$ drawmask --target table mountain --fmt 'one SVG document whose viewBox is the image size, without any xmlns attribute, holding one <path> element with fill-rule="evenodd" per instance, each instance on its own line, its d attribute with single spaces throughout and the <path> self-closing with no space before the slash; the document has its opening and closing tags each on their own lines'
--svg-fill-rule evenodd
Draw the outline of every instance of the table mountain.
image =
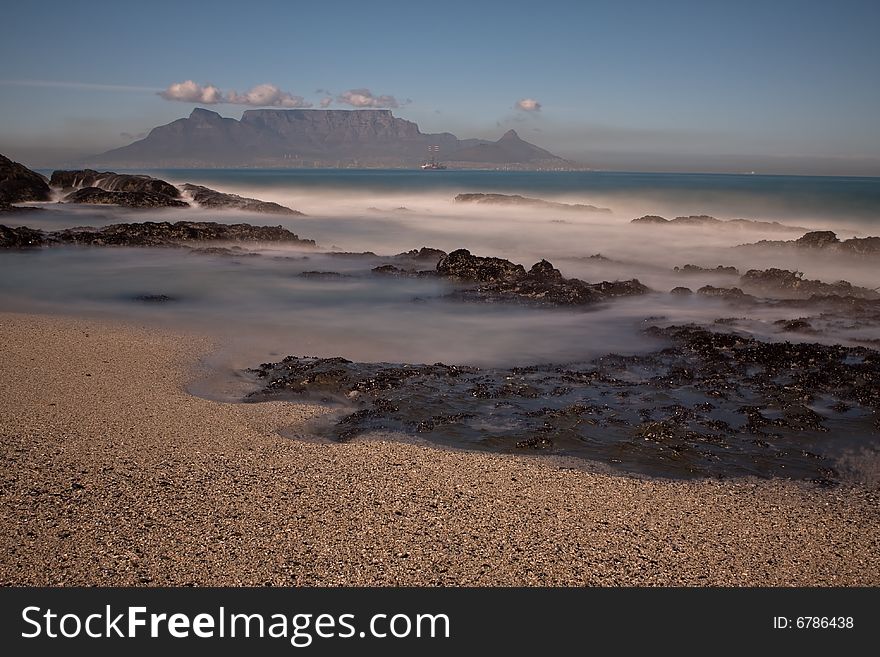
<svg viewBox="0 0 880 657">
<path fill-rule="evenodd" d="M 221 117 L 217 112 L 196 108 L 189 116 L 155 128 L 144 139 L 90 158 L 88 164 L 131 167 L 246 166 L 335 167 L 339 166 L 390 167 L 414 167 L 425 161 L 430 145 L 439 146 L 438 159 L 458 166 L 500 168 L 574 168 L 571 163 L 523 140 L 512 129 L 496 142 L 478 139 L 461 139 L 450 133 L 424 134 L 416 123 L 393 116 L 390 110 L 288 110 L 268 109 L 246 110 L 240 120 Z"/>
</svg>

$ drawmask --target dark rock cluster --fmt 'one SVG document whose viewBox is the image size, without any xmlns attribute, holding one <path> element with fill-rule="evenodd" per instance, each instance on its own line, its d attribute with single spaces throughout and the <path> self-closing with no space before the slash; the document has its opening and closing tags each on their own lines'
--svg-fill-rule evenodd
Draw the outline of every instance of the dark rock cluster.
<svg viewBox="0 0 880 657">
<path fill-rule="evenodd" d="M 212 222 L 182 222 L 162 222 L 122 223 L 99 228 L 84 227 L 67 229 L 48 233 L 24 227 L 12 228 L 0 225 L 0 248 L 16 248 L 70 244 L 94 246 L 169 246 L 206 241 L 243 242 L 251 243 L 266 242 L 281 242 L 314 247 L 314 241 L 300 238 L 295 234 L 282 227 L 254 226 L 247 224 L 223 224 Z"/>
<path fill-rule="evenodd" d="M 843 255 L 862 256 L 875 256 L 880 255 L 880 237 L 872 236 L 861 238 L 852 238 L 841 241 L 833 231 L 812 231 L 795 240 L 762 240 L 755 243 L 740 245 L 740 249 L 772 248 L 793 249 L 814 251 L 820 253 L 838 253 Z"/>
<path fill-rule="evenodd" d="M 677 226 L 707 226 L 721 228 L 729 228 L 772 231 L 806 231 L 806 228 L 785 225 L 778 222 L 771 222 L 743 219 L 722 220 L 708 215 L 700 215 L 680 216 L 670 220 L 658 215 L 647 215 L 631 220 L 632 224 L 664 225 Z"/>
<path fill-rule="evenodd" d="M 463 300 L 486 302 L 522 302 L 558 306 L 574 306 L 594 303 L 618 297 L 644 294 L 651 291 L 636 279 L 626 281 L 602 282 L 593 284 L 572 278 L 564 278 L 558 269 L 546 260 L 541 260 L 528 271 L 521 265 L 499 258 L 473 256 L 468 250 L 459 249 L 442 258 L 436 267 L 437 275 L 478 284 L 458 290 L 452 295 Z"/>
<path fill-rule="evenodd" d="M 793 477 L 833 484 L 838 475 L 828 454 L 839 448 L 841 426 L 849 427 L 846 440 L 876 440 L 880 407 L 880 352 L 869 349 L 815 344 L 766 343 L 744 335 L 689 325 L 647 329 L 645 339 L 658 341 L 659 350 L 640 356 L 607 355 L 586 363 L 487 369 L 460 366 L 357 363 L 345 359 L 287 357 L 282 362 L 262 364 L 255 372 L 265 386 L 248 401 L 284 398 L 334 402 L 340 410 L 319 431 L 339 441 L 374 431 L 418 435 L 438 442 L 495 450 L 533 449 L 579 455 L 627 470 L 665 476 L 750 475 Z M 805 328 L 793 322 L 786 330 Z M 834 445 L 826 439 L 834 431 Z"/>
<path fill-rule="evenodd" d="M 787 298 L 808 298 L 815 295 L 827 296 L 831 295 L 844 296 L 867 299 L 875 299 L 880 298 L 880 294 L 873 290 L 853 285 L 846 281 L 841 280 L 834 283 L 827 283 L 817 280 L 803 279 L 803 273 L 780 269 L 772 268 L 765 270 L 749 270 L 740 278 L 740 284 L 744 290 L 765 296 L 781 296 Z"/>
</svg>

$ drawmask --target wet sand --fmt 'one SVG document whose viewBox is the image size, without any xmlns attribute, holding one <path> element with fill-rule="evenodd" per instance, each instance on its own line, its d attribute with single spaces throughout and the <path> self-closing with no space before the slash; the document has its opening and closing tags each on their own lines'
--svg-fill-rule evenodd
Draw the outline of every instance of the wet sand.
<svg viewBox="0 0 880 657">
<path fill-rule="evenodd" d="M 0 583 L 8 585 L 711 585 L 880 585 L 880 497 L 877 490 L 852 487 L 821 488 L 811 484 L 773 480 L 660 481 L 594 473 L 549 460 L 377 441 L 331 444 L 282 438 L 276 430 L 293 428 L 323 412 L 320 407 L 288 403 L 226 404 L 189 396 L 184 387 L 198 374 L 198 360 L 216 347 L 207 338 L 82 319 L 3 313 L 0 317 L 0 435 L 2 439 L 2 551 Z"/>
</svg>

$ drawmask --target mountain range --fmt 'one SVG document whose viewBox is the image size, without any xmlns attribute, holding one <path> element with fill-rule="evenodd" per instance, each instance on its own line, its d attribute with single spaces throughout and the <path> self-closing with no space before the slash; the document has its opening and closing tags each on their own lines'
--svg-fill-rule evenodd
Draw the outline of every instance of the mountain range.
<svg viewBox="0 0 880 657">
<path fill-rule="evenodd" d="M 235 166 L 298 167 L 417 167 L 432 155 L 452 168 L 570 169 L 581 167 L 521 139 L 514 130 L 509 130 L 497 141 L 478 139 L 461 139 L 448 132 L 433 134 L 422 133 L 416 123 L 393 116 L 390 110 L 282 110 L 270 109 L 246 110 L 240 120 L 225 118 L 213 111 L 197 108 L 189 116 L 152 129 L 146 137 L 129 145 L 88 158 L 83 162 L 91 166 L 142 167 L 228 167 Z"/>
</svg>

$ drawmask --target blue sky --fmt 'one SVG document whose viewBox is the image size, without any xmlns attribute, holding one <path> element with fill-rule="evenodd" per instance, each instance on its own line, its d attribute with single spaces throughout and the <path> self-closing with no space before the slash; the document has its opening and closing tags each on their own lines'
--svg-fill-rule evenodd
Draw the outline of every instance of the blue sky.
<svg viewBox="0 0 880 657">
<path fill-rule="evenodd" d="M 59 160 L 123 145 L 150 128 L 188 114 L 197 103 L 165 99 L 156 92 L 187 80 L 216 86 L 224 99 L 241 98 L 254 85 L 269 84 L 316 107 L 326 97 L 334 108 L 348 109 L 346 92 L 363 89 L 398 105 L 394 114 L 417 122 L 424 132 L 451 131 L 461 137 L 496 138 L 511 126 L 528 140 L 562 155 L 605 168 L 691 170 L 795 170 L 807 173 L 880 173 L 880 1 L 652 2 L 456 2 L 313 2 L 230 2 L 171 2 L 7 3 L 0 49 L 0 117 L 0 151 L 25 160 Z M 223 103 L 210 106 L 225 116 L 238 117 L 248 105 Z M 514 106 L 520 99 L 536 99 L 541 109 L 525 111 Z"/>
</svg>

